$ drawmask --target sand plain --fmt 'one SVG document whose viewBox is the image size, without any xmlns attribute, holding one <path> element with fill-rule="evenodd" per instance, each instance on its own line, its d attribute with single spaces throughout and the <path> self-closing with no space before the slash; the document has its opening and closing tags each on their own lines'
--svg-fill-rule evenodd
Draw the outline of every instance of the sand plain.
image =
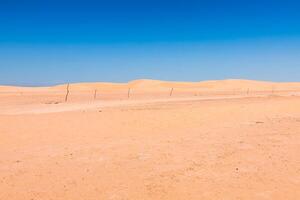
<svg viewBox="0 0 300 200">
<path fill-rule="evenodd" d="M 277 83 L 242 80 L 209 81 L 196 83 L 178 82 L 168 82 L 153 80 L 138 80 L 123 84 L 101 83 L 90 83 L 70 84 L 69 101 L 65 102 L 66 85 L 50 87 L 31 88 L 0 86 L 0 200 L 67 200 L 100 200 L 150 199 L 177 200 L 220 199 L 237 200 L 270 199 L 275 200 L 288 199 L 292 200 L 300 198 L 300 83 Z"/>
</svg>

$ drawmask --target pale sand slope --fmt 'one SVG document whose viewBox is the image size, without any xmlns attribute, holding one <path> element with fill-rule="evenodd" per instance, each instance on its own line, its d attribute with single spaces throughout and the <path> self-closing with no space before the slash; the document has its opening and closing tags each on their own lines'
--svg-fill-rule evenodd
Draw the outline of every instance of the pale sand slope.
<svg viewBox="0 0 300 200">
<path fill-rule="evenodd" d="M 144 80 L 121 84 L 100 83 L 72 84 L 69 102 L 63 102 L 65 85 L 46 88 L 32 88 L 0 87 L 0 200 L 48 199 L 57 200 L 139 199 L 166 199 L 170 200 L 185 199 L 189 200 L 208 199 L 252 200 L 257 199 L 300 199 L 300 100 L 298 83 L 275 83 L 234 80 L 193 83 L 177 83 Z M 91 96 L 91 90 L 101 90 L 101 94 L 95 101 Z M 133 90 L 131 96 L 127 99 L 128 86 Z M 174 95 L 169 96 L 170 88 L 174 88 Z M 250 88 L 252 92 L 245 93 Z"/>
<path fill-rule="evenodd" d="M 214 81 L 192 82 L 171 82 L 155 80 L 138 80 L 127 83 L 84 83 L 70 84 L 68 102 L 82 103 L 84 101 L 89 103 L 96 100 L 109 101 L 139 100 L 144 100 L 151 101 L 154 99 L 165 99 L 170 97 L 175 98 L 206 98 L 210 97 L 214 98 L 220 96 L 220 97 L 245 96 L 247 97 L 252 96 L 287 95 L 288 96 L 300 94 L 300 83 L 278 83 L 257 81 L 245 80 L 228 80 Z M 8 105 L 9 111 L 12 106 L 16 109 L 20 109 L 16 105 L 55 104 L 63 103 L 65 100 L 67 85 L 57 85 L 59 86 L 47 87 L 24 87 L 0 86 L 0 106 Z"/>
<path fill-rule="evenodd" d="M 76 83 L 70 84 L 73 91 L 74 90 L 79 90 L 102 89 L 108 89 L 113 90 L 113 89 L 136 88 L 141 88 L 145 89 L 150 88 L 191 88 L 206 89 L 225 90 L 242 89 L 261 90 L 263 91 L 275 89 L 282 90 L 289 90 L 300 89 L 300 82 L 272 82 L 260 81 L 237 79 L 219 80 L 196 82 L 179 82 L 165 81 L 146 79 L 139 79 L 141 80 L 136 80 L 126 83 L 110 83 L 106 82 L 90 83 Z M 26 87 L 4 86 L 0 86 L 0 91 L 28 91 L 32 90 L 41 91 L 50 89 L 55 90 L 65 90 L 67 84 L 50 87 L 39 87 L 41 88 L 33 87 Z"/>
</svg>

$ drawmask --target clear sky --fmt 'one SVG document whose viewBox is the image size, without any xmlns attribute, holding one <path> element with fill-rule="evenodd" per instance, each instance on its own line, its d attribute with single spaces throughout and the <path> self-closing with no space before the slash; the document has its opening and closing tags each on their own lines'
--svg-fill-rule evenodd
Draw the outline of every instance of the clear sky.
<svg viewBox="0 0 300 200">
<path fill-rule="evenodd" d="M 134 79 L 145 78 L 184 81 L 197 81 L 213 79 L 239 78 L 278 81 L 300 81 L 300 1 L 278 0 L 202 0 L 105 0 L 92 1 L 88 0 L 74 0 L 70 1 L 62 0 L 18 0 L 0 0 L 0 84 L 27 85 L 49 85 L 70 82 L 78 82 L 101 81 L 124 82 Z"/>
</svg>

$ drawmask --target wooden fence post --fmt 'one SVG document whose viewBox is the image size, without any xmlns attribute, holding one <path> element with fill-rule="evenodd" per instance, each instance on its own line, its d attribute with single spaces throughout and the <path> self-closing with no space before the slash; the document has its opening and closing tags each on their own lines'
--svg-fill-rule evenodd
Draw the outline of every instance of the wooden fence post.
<svg viewBox="0 0 300 200">
<path fill-rule="evenodd" d="M 96 100 L 97 96 L 97 90 L 95 90 L 94 93 L 94 100 Z"/>
<path fill-rule="evenodd" d="M 66 102 L 68 101 L 69 91 L 69 85 L 68 83 L 67 88 L 65 99 L 65 103 Z"/>
<path fill-rule="evenodd" d="M 172 96 L 174 88 L 171 88 L 170 95 L 171 96 Z"/>
<path fill-rule="evenodd" d="M 130 94 L 131 88 L 128 88 L 128 95 L 127 93 L 128 99 L 130 98 Z"/>
</svg>

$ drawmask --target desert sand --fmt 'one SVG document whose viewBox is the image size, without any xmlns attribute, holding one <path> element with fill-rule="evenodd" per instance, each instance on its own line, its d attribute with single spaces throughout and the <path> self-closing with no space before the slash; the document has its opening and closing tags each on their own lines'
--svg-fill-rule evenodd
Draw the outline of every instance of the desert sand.
<svg viewBox="0 0 300 200">
<path fill-rule="evenodd" d="M 255 199 L 290 200 L 300 199 L 300 83 L 278 83 L 244 80 L 231 80 L 196 82 L 169 82 L 153 80 L 137 80 L 127 83 L 86 83 L 70 84 L 67 102 L 65 102 L 66 85 L 33 88 L 27 87 L 0 86 L 0 200 L 127 200 L 197 200 L 201 199 L 210 200 L 251 200 Z"/>
</svg>

